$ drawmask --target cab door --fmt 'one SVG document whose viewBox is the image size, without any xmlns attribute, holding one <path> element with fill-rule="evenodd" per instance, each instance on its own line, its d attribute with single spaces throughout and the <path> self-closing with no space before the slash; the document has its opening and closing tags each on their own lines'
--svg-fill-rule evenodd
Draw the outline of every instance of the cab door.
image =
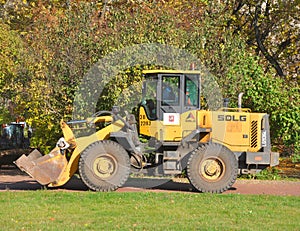
<svg viewBox="0 0 300 231">
<path fill-rule="evenodd" d="M 181 113 L 181 104 L 182 102 L 181 91 L 180 91 L 182 84 L 183 75 L 177 74 L 159 74 L 159 81 L 157 93 L 158 92 L 157 98 L 158 96 L 159 112 L 159 119 L 162 120 L 164 119 L 164 114 L 167 113 Z"/>
<path fill-rule="evenodd" d="M 164 140 L 174 141 L 178 141 L 191 132 L 196 129 L 196 111 L 199 107 L 199 75 L 175 74 L 159 74 L 158 77 L 159 81 L 158 88 L 158 116 L 162 124 L 161 137 Z"/>
</svg>

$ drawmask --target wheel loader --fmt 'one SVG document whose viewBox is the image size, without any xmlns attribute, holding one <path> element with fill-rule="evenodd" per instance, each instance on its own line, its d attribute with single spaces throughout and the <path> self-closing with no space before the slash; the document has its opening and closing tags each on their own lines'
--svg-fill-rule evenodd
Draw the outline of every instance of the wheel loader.
<svg viewBox="0 0 300 231">
<path fill-rule="evenodd" d="M 201 72 L 194 70 L 150 70 L 144 72 L 145 79 L 142 92 L 143 98 L 138 107 L 138 117 L 127 113 L 123 118 L 120 114 L 118 107 L 113 107 L 112 111 L 101 111 L 84 120 L 64 122 L 60 122 L 63 136 L 57 143 L 56 147 L 47 155 L 43 155 L 36 150 L 28 156 L 24 155 L 15 162 L 18 167 L 29 174 L 41 184 L 50 187 L 57 187 L 66 184 L 74 174 L 78 173 L 81 179 L 88 188 L 95 191 L 112 191 L 124 185 L 130 174 L 140 172 L 158 176 L 173 176 L 184 172 L 195 189 L 201 192 L 221 193 L 231 187 L 239 174 L 245 174 L 256 173 L 269 166 L 275 166 L 279 164 L 279 154 L 271 151 L 269 120 L 268 114 L 262 113 L 256 113 L 241 107 L 241 96 L 238 108 L 229 108 L 227 104 L 217 110 L 211 111 L 203 107 L 203 98 L 201 90 Z M 75 135 L 82 129 L 88 129 L 93 131 L 82 135 Z M 141 142 L 140 137 L 141 137 L 148 142 Z"/>
</svg>

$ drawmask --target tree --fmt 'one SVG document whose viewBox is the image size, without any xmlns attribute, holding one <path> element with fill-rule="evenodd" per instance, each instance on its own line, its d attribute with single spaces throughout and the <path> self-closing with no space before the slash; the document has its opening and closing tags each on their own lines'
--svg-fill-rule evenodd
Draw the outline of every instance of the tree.
<svg viewBox="0 0 300 231">
<path fill-rule="evenodd" d="M 296 79 L 298 54 L 297 15 L 295 11 L 298 6 L 295 1 L 231 1 L 224 3 L 216 1 L 180 0 L 160 1 L 110 1 L 105 3 L 90 1 L 32 1 L 18 11 L 5 11 L 10 33 L 15 33 L 9 28 L 15 28 L 22 36 L 22 46 L 27 47 L 22 59 L 22 65 L 14 63 L 11 77 L 23 86 L 16 90 L 13 99 L 19 114 L 27 114 L 27 118 L 37 127 L 34 145 L 50 149 L 60 134 L 58 122 L 61 118 L 71 118 L 75 93 L 82 78 L 93 64 L 110 53 L 135 44 L 152 43 L 166 44 L 185 50 L 198 57 L 209 72 L 215 75 L 225 97 L 235 98 L 242 90 L 245 94 L 244 105 L 255 111 L 264 111 L 271 114 L 273 131 L 272 138 L 280 143 L 291 146 L 296 150 L 299 145 L 298 123 L 299 119 L 299 91 Z M 103 92 L 98 108 L 109 110 L 122 91 L 130 85 L 141 80 L 141 69 L 155 67 L 150 65 L 142 66 L 140 65 L 129 67 L 121 70 L 114 80 L 108 83 Z M 16 18 L 20 15 L 29 15 L 30 20 L 24 22 L 7 19 Z M 10 77 L 3 74 L 3 78 L 7 83 Z M 291 16 L 282 9 L 291 9 Z M 289 24 L 285 20 L 291 18 L 295 21 Z M 115 68 L 119 64 L 114 63 Z"/>
<path fill-rule="evenodd" d="M 0 108 L 1 121 L 6 123 L 14 120 L 18 117 L 18 113 L 15 109 L 16 106 L 13 100 L 19 92 L 23 85 L 25 81 L 26 81 L 22 75 L 24 59 L 24 54 L 26 53 L 24 44 L 19 35 L 16 31 L 10 30 L 9 26 L 5 24 L 0 22 L 0 102 Z"/>
<path fill-rule="evenodd" d="M 273 68 L 279 76 L 284 78 L 288 82 L 290 81 L 299 83 L 298 69 L 300 61 L 300 32 L 299 27 L 300 23 L 298 15 L 300 8 L 300 2 L 297 0 L 288 1 L 282 0 L 278 1 L 272 0 L 261 0 L 257 1 L 228 1 L 224 9 L 231 12 L 231 18 L 227 21 L 227 26 L 233 28 L 236 33 L 246 36 L 248 45 L 254 48 L 257 54 L 264 57 L 265 61 L 264 65 L 266 70 Z"/>
</svg>

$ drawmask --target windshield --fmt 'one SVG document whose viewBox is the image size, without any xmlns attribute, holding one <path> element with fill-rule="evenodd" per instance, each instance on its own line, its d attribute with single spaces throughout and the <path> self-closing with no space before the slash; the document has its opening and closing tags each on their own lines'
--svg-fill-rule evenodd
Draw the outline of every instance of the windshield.
<svg viewBox="0 0 300 231">
<path fill-rule="evenodd" d="M 156 78 L 150 78 L 146 80 L 143 85 L 143 95 L 142 106 L 144 106 L 146 113 L 149 119 L 156 119 L 157 117 L 157 112 L 156 108 L 157 102 L 157 98 L 156 96 L 158 79 Z"/>
</svg>

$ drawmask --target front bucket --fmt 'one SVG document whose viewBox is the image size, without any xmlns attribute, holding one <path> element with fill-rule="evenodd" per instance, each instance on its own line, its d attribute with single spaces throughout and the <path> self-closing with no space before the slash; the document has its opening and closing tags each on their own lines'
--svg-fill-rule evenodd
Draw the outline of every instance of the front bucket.
<svg viewBox="0 0 300 231">
<path fill-rule="evenodd" d="M 67 164 L 68 163 L 64 155 L 61 154 L 60 150 L 56 148 L 51 151 L 48 155 L 43 155 L 37 150 L 32 151 L 28 156 L 23 155 L 18 159 L 14 162 L 20 169 L 28 174 L 42 185 L 47 185 L 50 183 L 56 182 Z"/>
</svg>

